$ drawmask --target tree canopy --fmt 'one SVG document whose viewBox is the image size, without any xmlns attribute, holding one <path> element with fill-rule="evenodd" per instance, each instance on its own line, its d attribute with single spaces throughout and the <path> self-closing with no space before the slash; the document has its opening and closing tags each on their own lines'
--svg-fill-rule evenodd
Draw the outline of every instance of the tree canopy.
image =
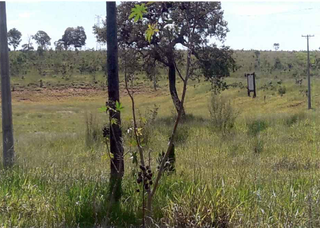
<svg viewBox="0 0 320 228">
<path fill-rule="evenodd" d="M 133 48 L 139 51 L 144 58 L 154 58 L 157 62 L 161 63 L 168 68 L 169 88 L 172 99 L 177 111 L 179 111 L 180 101 L 176 89 L 176 69 L 175 65 L 184 55 L 177 51 L 177 47 L 187 47 L 188 43 L 188 38 L 191 28 L 194 28 L 193 42 L 193 47 L 188 47 L 192 50 L 192 54 L 198 59 L 200 68 L 210 64 L 210 71 L 206 71 L 206 77 L 220 77 L 228 76 L 229 68 L 235 61 L 229 61 L 226 65 L 224 60 L 232 58 L 231 55 L 232 51 L 227 47 L 222 46 L 221 50 L 209 42 L 215 39 L 224 42 L 228 31 L 227 23 L 223 18 L 223 12 L 220 2 L 160 2 L 146 3 L 146 13 L 142 14 L 142 19 L 137 23 L 134 22 L 134 17 L 129 19 L 132 10 L 139 2 L 122 2 L 118 8 L 118 39 L 120 47 L 125 48 Z M 100 28 L 94 25 L 93 30 L 99 42 L 106 42 L 106 26 Z M 146 32 L 149 26 L 156 27 L 159 31 L 153 35 L 150 41 L 146 40 Z M 204 49 L 208 53 L 213 50 L 216 54 L 204 55 Z M 210 56 L 210 61 L 208 62 L 207 56 Z M 215 59 L 218 55 L 219 59 Z M 202 62 L 204 59 L 206 63 Z"/>
<path fill-rule="evenodd" d="M 21 37 L 22 35 L 20 31 L 15 28 L 11 29 L 10 29 L 7 34 L 8 40 L 8 45 L 12 46 L 15 51 L 16 49 L 19 45 L 21 41 Z"/>
<path fill-rule="evenodd" d="M 39 47 L 43 49 L 47 49 L 47 45 L 51 45 L 51 41 L 50 43 L 51 38 L 49 36 L 45 31 L 39 30 L 36 34 L 32 36 L 32 40 L 33 38 L 39 46 Z"/>
<path fill-rule="evenodd" d="M 28 40 L 28 42 L 27 43 L 22 45 L 22 51 L 30 51 L 34 50 L 34 49 L 33 45 L 31 41 L 31 37 L 29 35 Z"/>
<path fill-rule="evenodd" d="M 74 46 L 74 48 L 80 48 L 86 44 L 85 42 L 87 38 L 84 28 L 81 26 L 77 26 L 76 28 L 70 27 L 67 28 L 64 33 L 61 39 L 56 42 L 56 47 L 59 47 L 64 46 L 64 49 L 67 50 L 70 46 Z"/>
</svg>

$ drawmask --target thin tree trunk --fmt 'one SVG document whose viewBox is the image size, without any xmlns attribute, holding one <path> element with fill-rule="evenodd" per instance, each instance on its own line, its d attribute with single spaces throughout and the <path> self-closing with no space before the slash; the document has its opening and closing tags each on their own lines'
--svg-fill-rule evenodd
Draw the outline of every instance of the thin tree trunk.
<svg viewBox="0 0 320 228">
<path fill-rule="evenodd" d="M 108 105 L 115 111 L 115 105 L 117 101 L 120 102 L 119 95 L 119 87 L 118 64 L 117 28 L 116 19 L 116 2 L 107 2 L 107 37 L 107 55 L 108 89 L 108 94 L 109 98 Z M 121 123 L 120 112 L 115 112 L 111 110 L 109 111 L 110 125 L 110 150 L 113 155 L 110 163 L 111 167 L 110 186 L 111 200 L 119 201 L 121 194 L 121 183 L 124 171 L 123 152 L 122 140 Z M 110 120 L 115 118 L 116 123 Z"/>
<path fill-rule="evenodd" d="M 12 117 L 12 113 L 11 92 L 10 87 L 9 64 L 8 47 L 7 34 L 6 11 L 6 5 L 3 0 L 0 4 L 0 57 L 1 79 L 1 91 L 2 105 L 1 103 L 2 109 L 2 120 L 3 142 L 3 163 L 4 167 L 11 167 L 14 162 L 14 143 L 13 136 Z"/>
<path fill-rule="evenodd" d="M 176 88 L 176 71 L 175 66 L 173 63 L 169 65 L 169 76 L 168 74 L 169 82 L 169 89 L 173 103 L 176 109 L 177 113 L 179 113 L 180 108 L 182 108 L 182 112 L 181 114 L 183 118 L 185 115 L 184 107 L 182 105 L 181 107 L 181 102 L 178 96 Z"/>
</svg>

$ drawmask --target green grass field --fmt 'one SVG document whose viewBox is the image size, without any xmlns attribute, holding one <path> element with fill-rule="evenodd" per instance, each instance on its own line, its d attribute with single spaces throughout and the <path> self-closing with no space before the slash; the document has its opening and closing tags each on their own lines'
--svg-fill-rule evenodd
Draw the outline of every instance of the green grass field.
<svg viewBox="0 0 320 228">
<path fill-rule="evenodd" d="M 176 172 L 163 178 L 153 206 L 154 223 L 160 226 L 193 227 L 320 227 L 320 209 L 318 205 L 320 198 L 320 164 L 319 153 L 320 139 L 319 97 L 320 81 L 313 77 L 312 88 L 313 110 L 307 110 L 306 81 L 300 86 L 295 84 L 293 79 L 284 79 L 281 85 L 277 84 L 278 79 L 259 78 L 257 82 L 257 98 L 253 99 L 247 96 L 245 88 L 231 88 L 220 95 L 229 101 L 238 115 L 233 128 L 223 134 L 215 128 L 210 118 L 208 106 L 210 101 L 210 83 L 190 81 L 185 107 L 188 115 L 179 127 L 176 143 Z M 125 108 L 122 114 L 125 151 L 125 177 L 123 183 L 123 195 L 121 203 L 118 208 L 108 211 L 108 201 L 109 160 L 106 154 L 106 147 L 100 138 L 93 140 L 86 133 L 86 122 L 91 121 L 91 128 L 100 130 L 107 121 L 107 115 L 98 110 L 106 102 L 108 92 L 101 90 L 71 90 L 55 91 L 43 89 L 37 91 L 13 91 L 13 112 L 15 147 L 17 158 L 17 165 L 11 170 L 0 170 L 0 227 L 89 227 L 113 224 L 119 227 L 139 226 L 141 222 L 141 193 L 135 192 L 138 187 L 132 175 L 137 169 L 129 154 L 137 148 L 130 147 L 126 128 L 130 127 L 131 107 L 128 97 L 122 88 L 121 100 Z M 135 98 L 141 118 L 147 118 L 157 104 L 156 117 L 151 126 L 146 126 L 145 133 L 149 140 L 145 150 L 147 154 L 150 150 L 152 169 L 156 169 L 156 158 L 161 151 L 165 150 L 174 120 L 175 112 L 167 89 L 166 82 L 162 80 L 160 90 L 152 93 L 151 82 L 138 86 Z M 245 78 L 229 78 L 228 83 L 241 82 L 246 85 Z M 280 97 L 278 90 L 280 86 L 286 86 L 286 93 Z M 262 87 L 272 81 L 275 86 L 263 91 Z"/>
</svg>

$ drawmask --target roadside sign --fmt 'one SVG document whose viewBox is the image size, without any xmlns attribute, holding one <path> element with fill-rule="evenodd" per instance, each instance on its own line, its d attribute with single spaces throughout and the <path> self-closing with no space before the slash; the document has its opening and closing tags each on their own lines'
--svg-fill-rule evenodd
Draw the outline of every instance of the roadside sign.
<svg viewBox="0 0 320 228">
<path fill-rule="evenodd" d="M 257 97 L 256 96 L 256 85 L 255 81 L 256 77 L 255 73 L 250 73 L 252 74 L 245 74 L 245 77 L 247 77 L 247 85 L 248 95 L 250 98 L 250 93 L 253 92 L 253 98 Z"/>
</svg>

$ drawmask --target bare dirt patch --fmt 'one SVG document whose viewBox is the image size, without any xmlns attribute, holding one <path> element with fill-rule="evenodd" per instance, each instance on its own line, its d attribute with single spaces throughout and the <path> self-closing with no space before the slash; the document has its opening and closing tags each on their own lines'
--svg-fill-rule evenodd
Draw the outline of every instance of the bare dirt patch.
<svg viewBox="0 0 320 228">
<path fill-rule="evenodd" d="M 54 101 L 65 100 L 75 98 L 105 97 L 108 98 L 108 93 L 106 88 L 100 87 L 96 87 L 88 85 L 80 86 L 73 86 L 69 87 L 65 86 L 49 87 L 42 88 L 38 87 L 37 88 L 29 87 L 24 87 L 16 88 L 12 92 L 12 98 L 13 102 L 26 102 L 24 103 L 33 102 L 49 101 L 56 100 Z M 142 94 L 147 94 L 155 97 L 163 94 L 166 92 L 162 90 L 155 91 L 151 88 L 141 86 L 137 86 L 132 89 L 135 95 Z M 120 84 L 120 92 L 121 96 L 127 96 L 127 92 L 124 85 Z"/>
</svg>

